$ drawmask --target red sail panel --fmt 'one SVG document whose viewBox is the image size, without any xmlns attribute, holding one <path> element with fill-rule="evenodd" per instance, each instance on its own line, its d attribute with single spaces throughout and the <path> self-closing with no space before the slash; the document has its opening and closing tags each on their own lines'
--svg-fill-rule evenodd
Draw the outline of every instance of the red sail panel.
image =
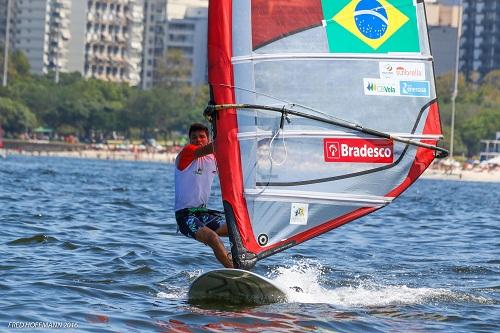
<svg viewBox="0 0 500 333">
<path fill-rule="evenodd" d="M 239 142 L 237 138 L 238 129 L 236 109 L 228 109 L 218 118 L 216 130 L 218 134 L 216 141 L 215 150 L 222 191 L 222 199 L 230 204 L 233 209 L 236 225 L 243 243 L 253 245 L 254 248 L 258 248 L 250 226 L 250 221 L 243 193 L 243 181 Z M 215 104 L 235 104 L 233 67 L 231 63 L 232 51 L 232 0 L 210 0 L 208 23 L 209 28 L 208 35 L 208 49 L 209 79 Z"/>
<path fill-rule="evenodd" d="M 276 0 L 272 1 L 266 0 L 252 0 L 252 37 L 254 50 L 266 44 L 294 33 L 315 26 L 320 26 L 323 19 L 323 15 L 321 0 Z"/>
<path fill-rule="evenodd" d="M 417 180 L 424 171 L 428 168 L 435 158 L 435 151 L 426 148 L 418 147 L 414 161 L 404 182 L 387 194 L 388 197 L 397 197 L 402 193 L 412 184 Z M 430 105 L 428 114 L 422 134 L 427 135 L 441 135 L 442 132 L 438 105 L 437 100 Z M 437 140 L 422 140 L 423 143 L 434 145 L 437 145 Z"/>
</svg>

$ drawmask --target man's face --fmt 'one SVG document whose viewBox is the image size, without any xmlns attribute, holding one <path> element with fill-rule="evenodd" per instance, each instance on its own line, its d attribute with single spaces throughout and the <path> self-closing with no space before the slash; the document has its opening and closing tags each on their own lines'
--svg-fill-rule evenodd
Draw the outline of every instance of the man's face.
<svg viewBox="0 0 500 333">
<path fill-rule="evenodd" d="M 208 137 L 205 131 L 192 131 L 190 137 L 190 143 L 199 146 L 204 146 L 208 144 L 209 142 Z"/>
</svg>

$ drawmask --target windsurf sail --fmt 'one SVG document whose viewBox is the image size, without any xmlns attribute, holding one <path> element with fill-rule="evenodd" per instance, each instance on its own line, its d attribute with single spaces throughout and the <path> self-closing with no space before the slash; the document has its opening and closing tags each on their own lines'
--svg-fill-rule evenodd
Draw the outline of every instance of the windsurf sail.
<svg viewBox="0 0 500 333">
<path fill-rule="evenodd" d="M 209 81 L 212 101 L 206 111 L 213 124 L 216 157 L 218 164 L 223 202 L 230 235 L 231 249 L 236 267 L 249 269 L 259 260 L 301 243 L 386 206 L 412 184 L 437 156 L 448 154 L 445 150 L 436 146 L 442 134 L 434 80 L 433 61 L 429 44 L 423 0 L 211 0 L 209 4 Z"/>
</svg>

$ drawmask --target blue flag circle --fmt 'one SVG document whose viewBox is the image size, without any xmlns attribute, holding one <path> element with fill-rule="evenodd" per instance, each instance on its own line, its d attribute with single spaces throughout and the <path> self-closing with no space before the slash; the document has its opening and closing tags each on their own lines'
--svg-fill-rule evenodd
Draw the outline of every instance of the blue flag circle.
<svg viewBox="0 0 500 333">
<path fill-rule="evenodd" d="M 388 16 L 386 11 L 382 4 L 376 0 L 362 0 L 356 6 L 354 14 L 356 25 L 362 35 L 370 39 L 379 39 L 386 33 L 388 26 Z"/>
</svg>

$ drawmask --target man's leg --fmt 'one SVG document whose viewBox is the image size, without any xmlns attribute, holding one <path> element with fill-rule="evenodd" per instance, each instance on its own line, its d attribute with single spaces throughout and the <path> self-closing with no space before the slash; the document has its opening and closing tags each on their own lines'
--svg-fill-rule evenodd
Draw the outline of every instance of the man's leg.
<svg viewBox="0 0 500 333">
<path fill-rule="evenodd" d="M 232 261 L 228 255 L 223 243 L 219 237 L 218 233 L 214 232 L 214 231 L 207 227 L 203 227 L 197 230 L 195 234 L 195 239 L 208 245 L 211 247 L 217 259 L 222 263 L 224 267 L 229 268 L 233 268 L 233 264 Z M 227 232 L 227 226 L 226 228 L 226 234 Z"/>
<path fill-rule="evenodd" d="M 220 236 L 226 236 L 227 238 L 228 234 L 228 228 L 226 223 L 222 224 L 216 231 L 216 233 Z"/>
</svg>

